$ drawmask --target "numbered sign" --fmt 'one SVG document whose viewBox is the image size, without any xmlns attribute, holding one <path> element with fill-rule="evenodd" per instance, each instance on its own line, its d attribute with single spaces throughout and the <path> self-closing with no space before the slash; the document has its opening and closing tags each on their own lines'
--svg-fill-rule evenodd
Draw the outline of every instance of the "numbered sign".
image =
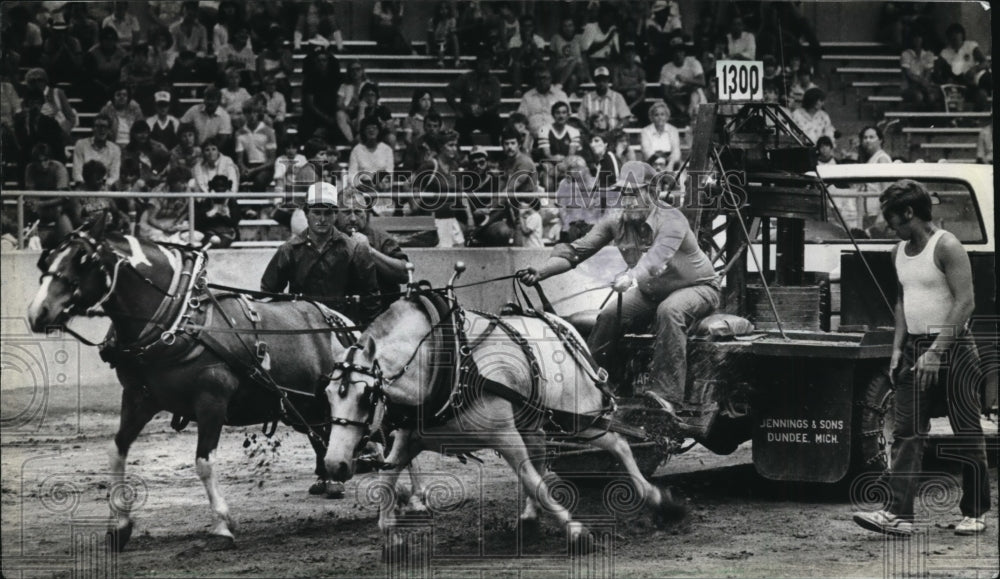
<svg viewBox="0 0 1000 579">
<path fill-rule="evenodd" d="M 733 61 L 721 60 L 716 62 L 716 74 L 718 85 L 718 101 L 743 100 L 763 101 L 763 63 L 759 61 Z"/>
</svg>

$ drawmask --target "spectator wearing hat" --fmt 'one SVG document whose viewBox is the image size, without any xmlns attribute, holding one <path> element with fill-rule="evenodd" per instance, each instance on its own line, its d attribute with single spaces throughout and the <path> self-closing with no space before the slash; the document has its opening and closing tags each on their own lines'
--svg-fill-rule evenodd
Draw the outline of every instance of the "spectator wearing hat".
<svg viewBox="0 0 1000 579">
<path fill-rule="evenodd" d="M 49 26 L 48 33 L 43 44 L 39 63 L 48 73 L 54 83 L 68 82 L 73 84 L 80 79 L 83 64 L 84 50 L 77 38 L 70 34 L 62 12 L 55 14 Z"/>
<path fill-rule="evenodd" d="M 205 237 L 217 236 L 218 240 L 213 246 L 219 248 L 226 248 L 231 246 L 234 241 L 239 239 L 238 225 L 241 218 L 241 210 L 237 199 L 231 197 L 227 198 L 214 198 L 210 195 L 197 201 L 195 209 L 195 228 Z M 234 185 L 227 176 L 219 174 L 213 177 L 208 184 L 209 193 L 230 193 Z"/>
<path fill-rule="evenodd" d="M 274 129 L 269 126 L 264 119 L 264 110 L 261 104 L 251 100 L 244 105 L 242 113 L 246 120 L 246 124 L 236 133 L 235 154 L 240 173 L 244 181 L 253 181 L 253 192 L 261 192 L 266 191 L 272 179 L 274 172 L 274 162 L 277 151 L 277 141 Z"/>
<path fill-rule="evenodd" d="M 69 101 L 65 93 L 61 88 L 50 85 L 47 72 L 41 68 L 32 68 L 25 75 L 26 90 L 36 90 L 40 92 L 43 98 L 42 105 L 40 110 L 41 114 L 52 118 L 62 130 L 66 138 L 70 137 L 73 128 L 77 126 L 78 120 L 77 113 Z"/>
<path fill-rule="evenodd" d="M 99 43 L 89 50 L 84 60 L 84 70 L 90 86 L 87 100 L 95 109 L 111 98 L 114 88 L 121 81 L 121 73 L 129 54 L 119 45 L 117 32 L 112 28 L 103 28 L 99 33 Z"/>
<path fill-rule="evenodd" d="M 345 186 L 349 189 L 355 188 L 367 192 L 371 192 L 375 190 L 386 190 L 390 182 L 394 166 L 394 154 L 392 148 L 381 140 L 382 128 L 378 119 L 374 117 L 367 117 L 362 120 L 359 133 L 360 141 L 351 151 L 348 165 L 347 180 Z"/>
<path fill-rule="evenodd" d="M 671 61 L 662 67 L 659 80 L 664 100 L 671 107 L 672 116 L 677 119 L 676 126 L 686 126 L 690 121 L 691 117 L 695 114 L 700 103 L 704 101 L 705 74 L 701 64 L 696 58 L 687 56 L 683 37 L 674 37 L 671 41 L 671 46 L 674 51 Z"/>
<path fill-rule="evenodd" d="M 375 264 L 377 282 L 382 295 L 381 310 L 385 310 L 397 299 L 401 284 L 408 281 L 407 266 L 408 258 L 395 238 L 372 224 L 370 220 L 372 204 L 371 200 L 361 192 L 346 190 L 340 192 L 339 206 L 337 212 L 336 227 L 342 232 L 358 242 L 368 244 Z"/>
<path fill-rule="evenodd" d="M 492 57 L 488 52 L 480 52 L 473 70 L 455 79 L 446 88 L 446 100 L 457 116 L 455 127 L 463 144 L 471 144 L 471 134 L 477 130 L 488 134 L 492 143 L 497 143 L 503 125 L 499 113 L 501 98 L 501 87 L 498 79 L 490 73 Z"/>
<path fill-rule="evenodd" d="M 113 13 L 105 18 L 102 23 L 102 28 L 110 28 L 114 29 L 118 36 L 119 43 L 126 49 L 136 43 L 144 41 L 143 35 L 139 21 L 135 15 L 128 13 L 129 2 L 123 1 L 116 1 L 114 4 Z"/>
<path fill-rule="evenodd" d="M 108 186 L 118 180 L 121 160 L 121 150 L 119 146 L 110 140 L 111 136 L 112 120 L 105 114 L 98 114 L 93 120 L 92 136 L 79 139 L 74 146 L 72 171 L 74 183 L 78 184 L 83 182 L 82 168 L 87 161 L 94 160 L 100 161 L 107 170 L 106 177 Z"/>
<path fill-rule="evenodd" d="M 565 92 L 559 88 L 552 85 L 552 74 L 546 66 L 542 65 L 535 71 L 534 78 L 535 86 L 522 95 L 517 112 L 526 116 L 528 121 L 528 127 L 532 134 L 536 134 L 544 127 L 552 124 L 553 120 L 551 112 L 553 105 L 559 102 L 569 103 L 569 99 Z"/>
<path fill-rule="evenodd" d="M 213 86 L 209 86 L 204 90 L 203 103 L 191 106 L 180 119 L 181 123 L 192 123 L 197 131 L 198 142 L 202 142 L 211 137 L 219 136 L 226 140 L 232 136 L 232 127 L 230 115 L 221 106 L 221 93 L 219 89 Z"/>
<path fill-rule="evenodd" d="M 221 139 L 217 137 L 209 137 L 202 142 L 201 147 L 202 157 L 192 172 L 196 191 L 208 192 L 211 179 L 217 175 L 224 175 L 232 182 L 231 191 L 235 193 L 240 180 L 239 170 L 235 162 L 228 156 L 221 153 Z"/>
<path fill-rule="evenodd" d="M 613 185 L 621 192 L 618 210 L 607 214 L 583 237 L 569 244 L 556 246 L 546 263 L 538 268 L 528 268 L 520 277 L 523 282 L 530 285 L 572 269 L 613 242 L 630 269 L 614 278 L 613 288 L 622 295 L 621 308 L 613 301 L 602 310 L 588 339 L 588 346 L 600 365 L 618 370 L 613 363 L 618 357 L 619 332 L 644 332 L 651 319 L 655 336 L 650 389 L 653 399 L 672 420 L 683 410 L 686 376 L 687 329 L 718 307 L 720 300 L 719 281 L 709 258 L 700 248 L 684 214 L 678 209 L 657 201 L 654 187 L 656 174 L 652 167 L 643 162 L 631 162 L 624 165 L 620 179 Z"/>
<path fill-rule="evenodd" d="M 111 139 L 120 146 L 125 146 L 129 141 L 129 133 L 134 122 L 138 120 L 144 120 L 144 116 L 140 107 L 136 101 L 131 98 L 132 93 L 129 85 L 120 82 L 115 88 L 111 98 L 99 112 L 111 119 Z"/>
<path fill-rule="evenodd" d="M 593 79 L 596 86 L 595 90 L 587 92 L 582 99 L 577 115 L 584 123 L 594 114 L 599 112 L 607 116 L 610 129 L 625 126 L 635 120 L 629 107 L 623 95 L 610 88 L 611 75 L 609 69 L 603 65 L 594 70 Z"/>
<path fill-rule="evenodd" d="M 170 26 L 169 30 L 173 38 L 173 46 L 178 52 L 191 51 L 198 57 L 204 57 L 209 53 L 208 36 L 207 31 L 198 19 L 199 9 L 198 0 L 185 0 L 182 5 L 182 18 Z"/>
<path fill-rule="evenodd" d="M 756 54 L 756 40 L 754 34 L 744 29 L 744 22 L 742 16 L 736 15 L 731 19 L 729 30 L 726 36 L 726 54 L 729 59 L 734 60 L 755 60 Z"/>
<path fill-rule="evenodd" d="M 155 109 L 155 114 L 147 118 L 146 121 L 151 130 L 150 138 L 164 145 L 168 150 L 172 150 L 178 143 L 178 129 L 180 122 L 177 118 L 170 114 L 171 94 L 167 91 L 158 91 L 153 94 Z"/>
<path fill-rule="evenodd" d="M 338 204 L 336 187 L 323 181 L 312 184 L 308 189 L 305 208 L 308 225 L 304 234 L 294 236 L 279 247 L 268 264 L 261 280 L 261 289 L 266 292 L 278 293 L 287 290 L 292 293 L 305 295 L 318 300 L 361 323 L 369 322 L 381 311 L 378 299 L 361 299 L 353 305 L 345 307 L 344 297 L 351 295 L 366 297 L 379 295 L 377 272 L 370 244 L 352 235 L 345 234 L 336 227 Z"/>
</svg>

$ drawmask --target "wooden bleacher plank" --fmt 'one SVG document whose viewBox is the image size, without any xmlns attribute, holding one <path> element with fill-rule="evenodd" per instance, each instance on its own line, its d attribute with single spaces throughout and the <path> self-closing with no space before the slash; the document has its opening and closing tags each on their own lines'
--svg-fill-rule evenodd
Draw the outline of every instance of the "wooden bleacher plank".
<svg viewBox="0 0 1000 579">
<path fill-rule="evenodd" d="M 823 60 L 840 60 L 874 62 L 899 62 L 899 55 L 855 54 L 830 54 L 821 56 Z"/>
<path fill-rule="evenodd" d="M 865 98 L 868 102 L 877 103 L 902 103 L 904 98 L 900 95 L 871 95 Z"/>
<path fill-rule="evenodd" d="M 852 88 L 860 89 L 863 88 L 875 88 L 875 89 L 892 87 L 899 88 L 900 84 L 899 82 L 887 81 L 852 81 L 851 84 Z"/>
<path fill-rule="evenodd" d="M 282 245 L 285 241 L 277 240 L 249 240 L 245 241 L 242 240 L 238 241 L 234 241 L 230 247 L 235 248 L 276 248 Z"/>
</svg>

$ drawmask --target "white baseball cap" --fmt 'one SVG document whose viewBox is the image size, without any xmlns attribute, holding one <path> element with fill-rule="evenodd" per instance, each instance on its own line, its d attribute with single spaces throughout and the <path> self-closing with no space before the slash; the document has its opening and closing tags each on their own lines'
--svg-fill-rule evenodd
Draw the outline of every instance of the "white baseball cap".
<svg viewBox="0 0 1000 579">
<path fill-rule="evenodd" d="M 338 204 L 337 200 L 338 194 L 336 187 L 330 183 L 324 182 L 318 182 L 310 186 L 307 191 L 306 204 L 307 207 L 316 206 L 327 206 L 333 208 L 337 208 Z"/>
<path fill-rule="evenodd" d="M 602 66 L 596 68 L 594 72 L 593 77 L 610 77 L 610 73 L 609 68 Z"/>
<path fill-rule="evenodd" d="M 167 91 L 158 91 L 154 93 L 154 102 L 171 102 L 171 94 Z"/>
</svg>

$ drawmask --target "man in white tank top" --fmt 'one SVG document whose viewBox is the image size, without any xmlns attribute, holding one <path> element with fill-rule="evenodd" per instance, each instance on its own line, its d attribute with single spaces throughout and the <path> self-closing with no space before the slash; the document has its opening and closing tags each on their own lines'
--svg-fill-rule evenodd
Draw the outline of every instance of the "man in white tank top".
<svg viewBox="0 0 1000 579">
<path fill-rule="evenodd" d="M 891 474 L 887 473 L 885 481 L 892 492 L 887 510 L 854 513 L 854 522 L 867 529 L 893 535 L 907 536 L 913 532 L 914 504 L 932 408 L 932 400 L 945 399 L 951 428 L 968 452 L 963 458 L 961 511 L 964 519 L 950 526 L 958 535 L 975 535 L 985 531 L 985 513 L 990 507 L 990 483 L 984 439 L 980 421 L 980 393 L 982 374 L 975 345 L 966 327 L 974 308 L 973 281 L 969 257 L 955 235 L 937 227 L 932 221 L 930 196 L 920 183 L 903 179 L 886 189 L 880 197 L 882 212 L 887 223 L 903 241 L 893 250 L 893 260 L 899 282 L 895 316 L 895 335 L 889 373 L 896 386 Z"/>
</svg>

